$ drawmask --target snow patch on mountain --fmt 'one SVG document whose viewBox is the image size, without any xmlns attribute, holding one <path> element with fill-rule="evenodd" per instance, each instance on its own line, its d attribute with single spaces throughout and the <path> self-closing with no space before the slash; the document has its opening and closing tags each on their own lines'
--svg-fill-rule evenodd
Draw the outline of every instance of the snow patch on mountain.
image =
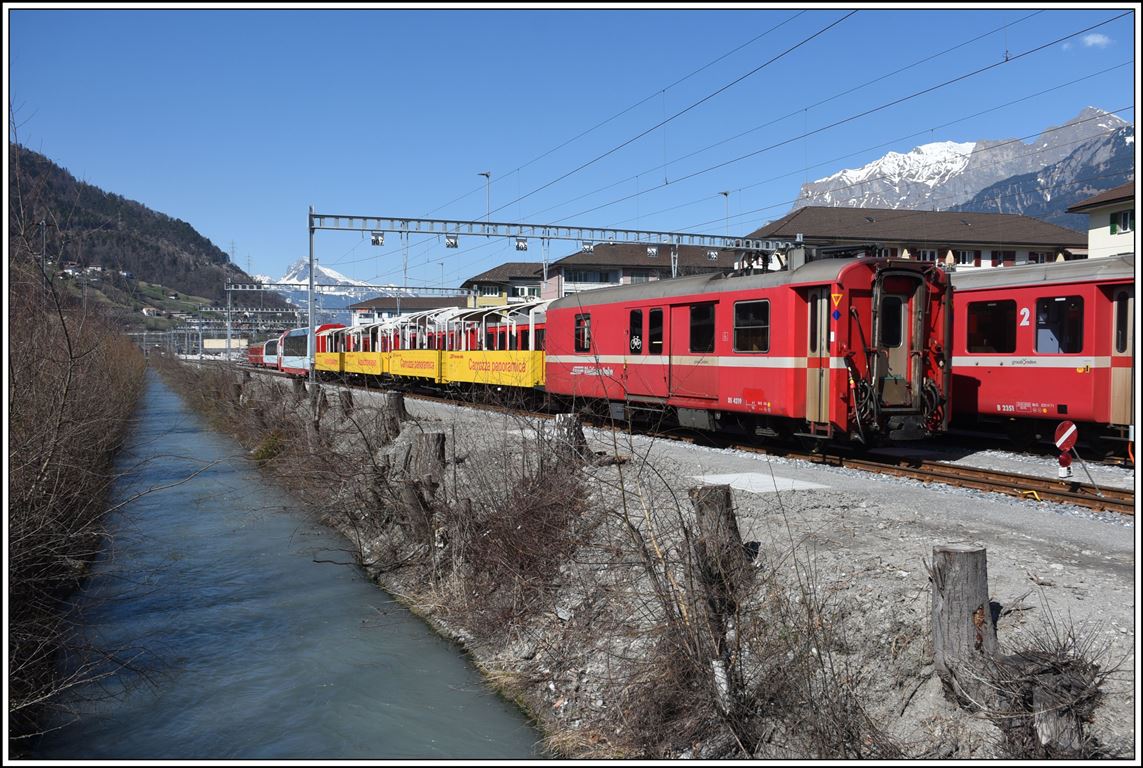
<svg viewBox="0 0 1143 768">
<path fill-rule="evenodd" d="M 341 273 L 315 262 L 314 279 L 315 284 L 326 285 L 338 285 L 364 287 L 370 284 L 346 276 Z M 286 274 L 275 282 L 294 284 L 308 287 L 309 277 L 309 266 L 308 259 L 300 259 L 287 269 Z"/>
<path fill-rule="evenodd" d="M 856 184 L 874 178 L 878 178 L 895 183 L 905 180 L 923 183 L 931 188 L 964 170 L 975 147 L 976 142 L 959 142 L 946 141 L 931 143 L 919 146 L 907 153 L 890 152 L 883 157 L 858 169 L 846 169 L 813 183 L 823 183 L 841 181 L 847 184 Z"/>
</svg>

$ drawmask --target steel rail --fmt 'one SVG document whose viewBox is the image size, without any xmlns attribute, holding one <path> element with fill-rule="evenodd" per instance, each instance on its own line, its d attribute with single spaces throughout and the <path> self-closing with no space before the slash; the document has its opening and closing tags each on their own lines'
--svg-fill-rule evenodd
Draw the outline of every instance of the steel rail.
<svg viewBox="0 0 1143 768">
<path fill-rule="evenodd" d="M 782 446 L 760 446 L 742 442 L 734 436 L 701 433 L 701 439 L 722 447 L 801 460 L 825 466 L 853 469 L 984 491 L 1043 502 L 1067 503 L 1087 508 L 1133 516 L 1135 497 L 1133 490 L 1092 486 L 1081 482 L 1025 475 L 922 459 L 869 455 L 856 456 L 833 452 L 806 452 Z M 552 418 L 551 414 L 538 413 L 514 406 L 472 402 L 425 392 L 404 390 L 404 395 L 417 399 L 463 406 L 476 409 L 546 418 Z M 678 441 L 696 442 L 668 432 L 648 430 L 639 430 L 645 434 Z M 601 419 L 587 419 L 594 428 L 615 430 L 620 424 Z M 288 376 L 276 371 L 239 366 L 242 370 L 269 375 Z M 371 389 L 360 385 L 343 384 L 355 388 Z M 631 428 L 626 424 L 621 425 L 624 432 Z"/>
</svg>

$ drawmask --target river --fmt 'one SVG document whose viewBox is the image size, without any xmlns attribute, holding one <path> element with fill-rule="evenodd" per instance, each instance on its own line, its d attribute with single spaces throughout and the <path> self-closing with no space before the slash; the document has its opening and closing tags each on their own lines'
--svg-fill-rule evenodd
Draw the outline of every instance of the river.
<svg viewBox="0 0 1143 768">
<path fill-rule="evenodd" d="M 83 613 L 84 639 L 130 665 L 98 683 L 81 686 L 71 701 L 75 716 L 41 739 L 34 759 L 526 759 L 540 757 L 538 734 L 516 708 L 491 692 L 465 657 L 367 579 L 353 563 L 346 540 L 323 526 L 250 464 L 236 441 L 213 430 L 151 371 L 137 423 L 118 465 L 127 475 L 117 483 L 115 497 L 128 503 L 109 518 L 112 541 L 76 599 Z M 140 490 L 168 486 L 131 499 Z"/>
</svg>

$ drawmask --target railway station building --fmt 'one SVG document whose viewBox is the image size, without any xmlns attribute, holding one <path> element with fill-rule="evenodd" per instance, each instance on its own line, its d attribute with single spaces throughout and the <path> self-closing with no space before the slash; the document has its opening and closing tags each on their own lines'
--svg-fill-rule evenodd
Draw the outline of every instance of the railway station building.
<svg viewBox="0 0 1143 768">
<path fill-rule="evenodd" d="M 750 238 L 801 241 L 809 248 L 816 248 L 819 255 L 871 255 L 939 262 L 947 267 L 962 271 L 1087 258 L 1088 238 L 1084 234 L 1027 216 L 990 213 L 808 206 L 796 210 L 749 233 Z"/>
</svg>

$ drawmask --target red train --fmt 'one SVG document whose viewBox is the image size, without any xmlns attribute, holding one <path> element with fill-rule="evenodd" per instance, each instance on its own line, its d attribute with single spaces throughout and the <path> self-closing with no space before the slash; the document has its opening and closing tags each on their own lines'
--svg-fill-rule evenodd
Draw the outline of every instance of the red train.
<svg viewBox="0 0 1143 768">
<path fill-rule="evenodd" d="M 952 401 L 955 425 L 969 427 L 992 424 L 1004 427 L 1017 444 L 1052 440 L 1056 426 L 1065 419 L 1077 424 L 1082 439 L 1118 441 L 1120 447 L 1133 440 L 1134 344 L 1134 257 L 1122 256 L 954 273 L 955 316 Z"/>
<path fill-rule="evenodd" d="M 1128 256 L 947 274 L 929 262 L 864 258 L 821 259 L 776 273 L 699 276 L 594 290 L 539 304 L 509 326 L 493 318 L 510 307 L 422 312 L 367 328 L 368 337 L 348 332 L 336 351 L 377 350 L 385 359 L 392 350 L 446 350 L 453 357 L 545 351 L 535 389 L 625 420 L 671 420 L 686 427 L 818 440 L 873 442 L 938 435 L 950 426 L 1002 425 L 1017 440 L 1049 440 L 1062 420 L 1076 421 L 1082 438 L 1133 441 L 1134 341 L 1134 258 Z M 283 354 L 264 349 L 264 365 L 305 375 L 305 328 L 285 332 L 277 345 Z M 380 358 L 370 371 L 354 367 L 348 353 L 319 367 L 325 373 L 372 376 L 374 369 L 397 381 L 426 382 Z M 449 387 L 453 370 L 438 361 L 435 379 Z M 497 378 L 484 385 L 534 387 Z M 480 376 L 464 378 L 465 386 L 481 386 Z"/>
<path fill-rule="evenodd" d="M 736 276 L 706 275 L 579 293 L 553 302 L 547 309 L 547 392 L 608 405 L 613 416 L 626 419 L 674 414 L 682 426 L 819 440 L 847 439 L 870 443 L 888 439 L 914 439 L 941 433 L 947 428 L 948 412 L 951 291 L 947 275 L 935 265 L 914 260 L 823 259 L 786 271 Z"/>
</svg>

